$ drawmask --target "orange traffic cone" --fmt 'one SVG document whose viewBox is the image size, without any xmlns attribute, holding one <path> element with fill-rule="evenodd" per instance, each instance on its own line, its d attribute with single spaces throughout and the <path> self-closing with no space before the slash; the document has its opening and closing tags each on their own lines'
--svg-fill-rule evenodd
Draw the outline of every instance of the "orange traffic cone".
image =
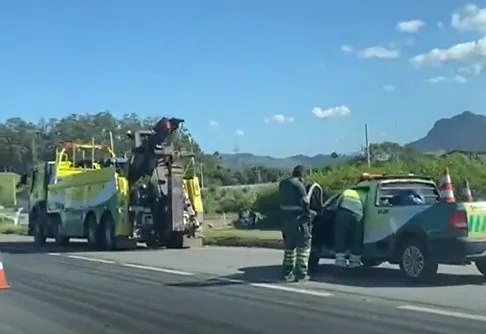
<svg viewBox="0 0 486 334">
<path fill-rule="evenodd" d="M 468 179 L 464 179 L 463 195 L 465 199 L 466 202 L 473 202 L 472 194 L 467 180 Z"/>
<path fill-rule="evenodd" d="M 449 173 L 448 167 L 446 167 L 441 183 L 439 187 L 440 199 L 442 202 L 453 203 L 455 202 L 455 198 L 452 185 L 451 180 Z"/>
<path fill-rule="evenodd" d="M 11 288 L 6 279 L 6 276 L 4 271 L 2 258 L 0 253 L 0 290 L 7 289 Z"/>
</svg>

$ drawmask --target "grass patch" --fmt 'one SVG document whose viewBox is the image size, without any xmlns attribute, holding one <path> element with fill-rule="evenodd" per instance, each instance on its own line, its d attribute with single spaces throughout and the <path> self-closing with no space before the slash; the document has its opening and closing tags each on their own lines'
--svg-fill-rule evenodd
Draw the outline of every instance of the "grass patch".
<svg viewBox="0 0 486 334">
<path fill-rule="evenodd" d="M 21 235 L 27 235 L 28 231 L 28 230 L 27 226 L 21 225 L 15 225 L 11 222 L 9 222 L 6 220 L 1 220 L 1 217 L 0 219 L 0 234 Z"/>
<path fill-rule="evenodd" d="M 250 229 L 221 228 L 223 229 L 206 229 L 203 233 L 204 244 L 208 245 L 242 247 L 251 247 L 270 248 L 283 249 L 283 243 L 280 231 L 274 231 Z"/>
</svg>

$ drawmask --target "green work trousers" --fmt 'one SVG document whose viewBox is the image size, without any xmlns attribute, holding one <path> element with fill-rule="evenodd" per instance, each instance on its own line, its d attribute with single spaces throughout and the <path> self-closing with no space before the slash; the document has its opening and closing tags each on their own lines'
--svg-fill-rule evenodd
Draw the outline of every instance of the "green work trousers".
<svg viewBox="0 0 486 334">
<path fill-rule="evenodd" d="M 335 253 L 345 253 L 349 250 L 354 255 L 362 255 L 363 235 L 362 217 L 353 213 L 347 209 L 339 208 L 336 214 L 335 225 Z"/>
<path fill-rule="evenodd" d="M 288 215 L 283 219 L 281 228 L 284 244 L 284 257 L 282 267 L 282 272 L 285 278 L 286 277 L 294 273 L 297 277 L 306 277 L 308 270 L 308 261 L 310 253 L 311 241 L 312 237 L 311 232 L 311 217 L 305 214 L 299 216 L 295 215 Z"/>
</svg>

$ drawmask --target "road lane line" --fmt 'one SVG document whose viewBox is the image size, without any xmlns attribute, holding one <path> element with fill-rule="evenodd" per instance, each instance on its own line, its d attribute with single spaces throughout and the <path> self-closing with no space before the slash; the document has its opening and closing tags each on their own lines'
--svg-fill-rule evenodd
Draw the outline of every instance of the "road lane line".
<svg viewBox="0 0 486 334">
<path fill-rule="evenodd" d="M 335 295 L 332 293 L 323 291 L 311 290 L 304 289 L 280 285 L 267 283 L 250 283 L 246 281 L 236 279 L 222 278 L 216 278 L 217 280 L 226 281 L 231 283 L 242 284 L 246 284 L 254 287 L 268 289 L 277 290 L 295 293 L 299 294 L 303 294 L 321 297 L 326 297 Z"/>
<path fill-rule="evenodd" d="M 283 291 L 296 293 L 301 294 L 310 295 L 320 297 L 324 297 L 333 296 L 333 294 L 328 292 L 312 290 L 308 290 L 304 289 L 290 287 L 264 283 L 249 283 L 250 286 L 268 289 L 278 290 Z"/>
<path fill-rule="evenodd" d="M 157 267 L 147 266 L 134 264 L 126 263 L 120 263 L 120 265 L 131 268 L 147 270 L 160 272 L 184 276 L 193 276 L 196 274 L 187 272 L 169 269 Z"/>
<path fill-rule="evenodd" d="M 109 264 L 116 264 L 116 262 L 114 261 L 102 259 L 88 257 L 73 255 L 67 255 L 66 257 L 74 259 L 84 260 L 92 262 L 102 263 Z"/>
<path fill-rule="evenodd" d="M 424 307 L 411 305 L 403 305 L 398 307 L 398 309 L 413 311 L 432 314 L 452 317 L 470 320 L 474 320 L 479 321 L 486 322 L 486 316 L 482 315 L 474 314 L 469 314 L 460 312 L 450 311 L 440 309 Z"/>
<path fill-rule="evenodd" d="M 63 254 L 59 253 L 48 253 L 48 255 L 55 256 L 60 256 Z"/>
</svg>

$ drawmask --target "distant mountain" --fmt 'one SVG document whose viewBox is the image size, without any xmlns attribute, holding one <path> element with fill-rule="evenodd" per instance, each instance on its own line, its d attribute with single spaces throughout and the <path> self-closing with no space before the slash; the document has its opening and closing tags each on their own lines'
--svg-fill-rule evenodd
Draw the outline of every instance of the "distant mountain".
<svg viewBox="0 0 486 334">
<path fill-rule="evenodd" d="M 457 150 L 470 151 L 486 151 L 486 116 L 473 113 L 469 111 L 465 111 L 450 118 L 444 118 L 436 121 L 432 128 L 425 137 L 406 145 L 407 147 L 426 152 L 432 152 Z"/>
<path fill-rule="evenodd" d="M 224 165 L 228 167 L 237 169 L 242 168 L 247 168 L 255 166 L 262 166 L 268 168 L 290 169 L 299 164 L 301 164 L 307 167 L 321 167 L 339 162 L 350 158 L 342 155 L 334 159 L 331 155 L 321 154 L 313 156 L 297 155 L 284 158 L 278 158 L 267 156 L 254 155 L 249 153 L 238 153 L 236 154 L 220 154 Z"/>
</svg>

